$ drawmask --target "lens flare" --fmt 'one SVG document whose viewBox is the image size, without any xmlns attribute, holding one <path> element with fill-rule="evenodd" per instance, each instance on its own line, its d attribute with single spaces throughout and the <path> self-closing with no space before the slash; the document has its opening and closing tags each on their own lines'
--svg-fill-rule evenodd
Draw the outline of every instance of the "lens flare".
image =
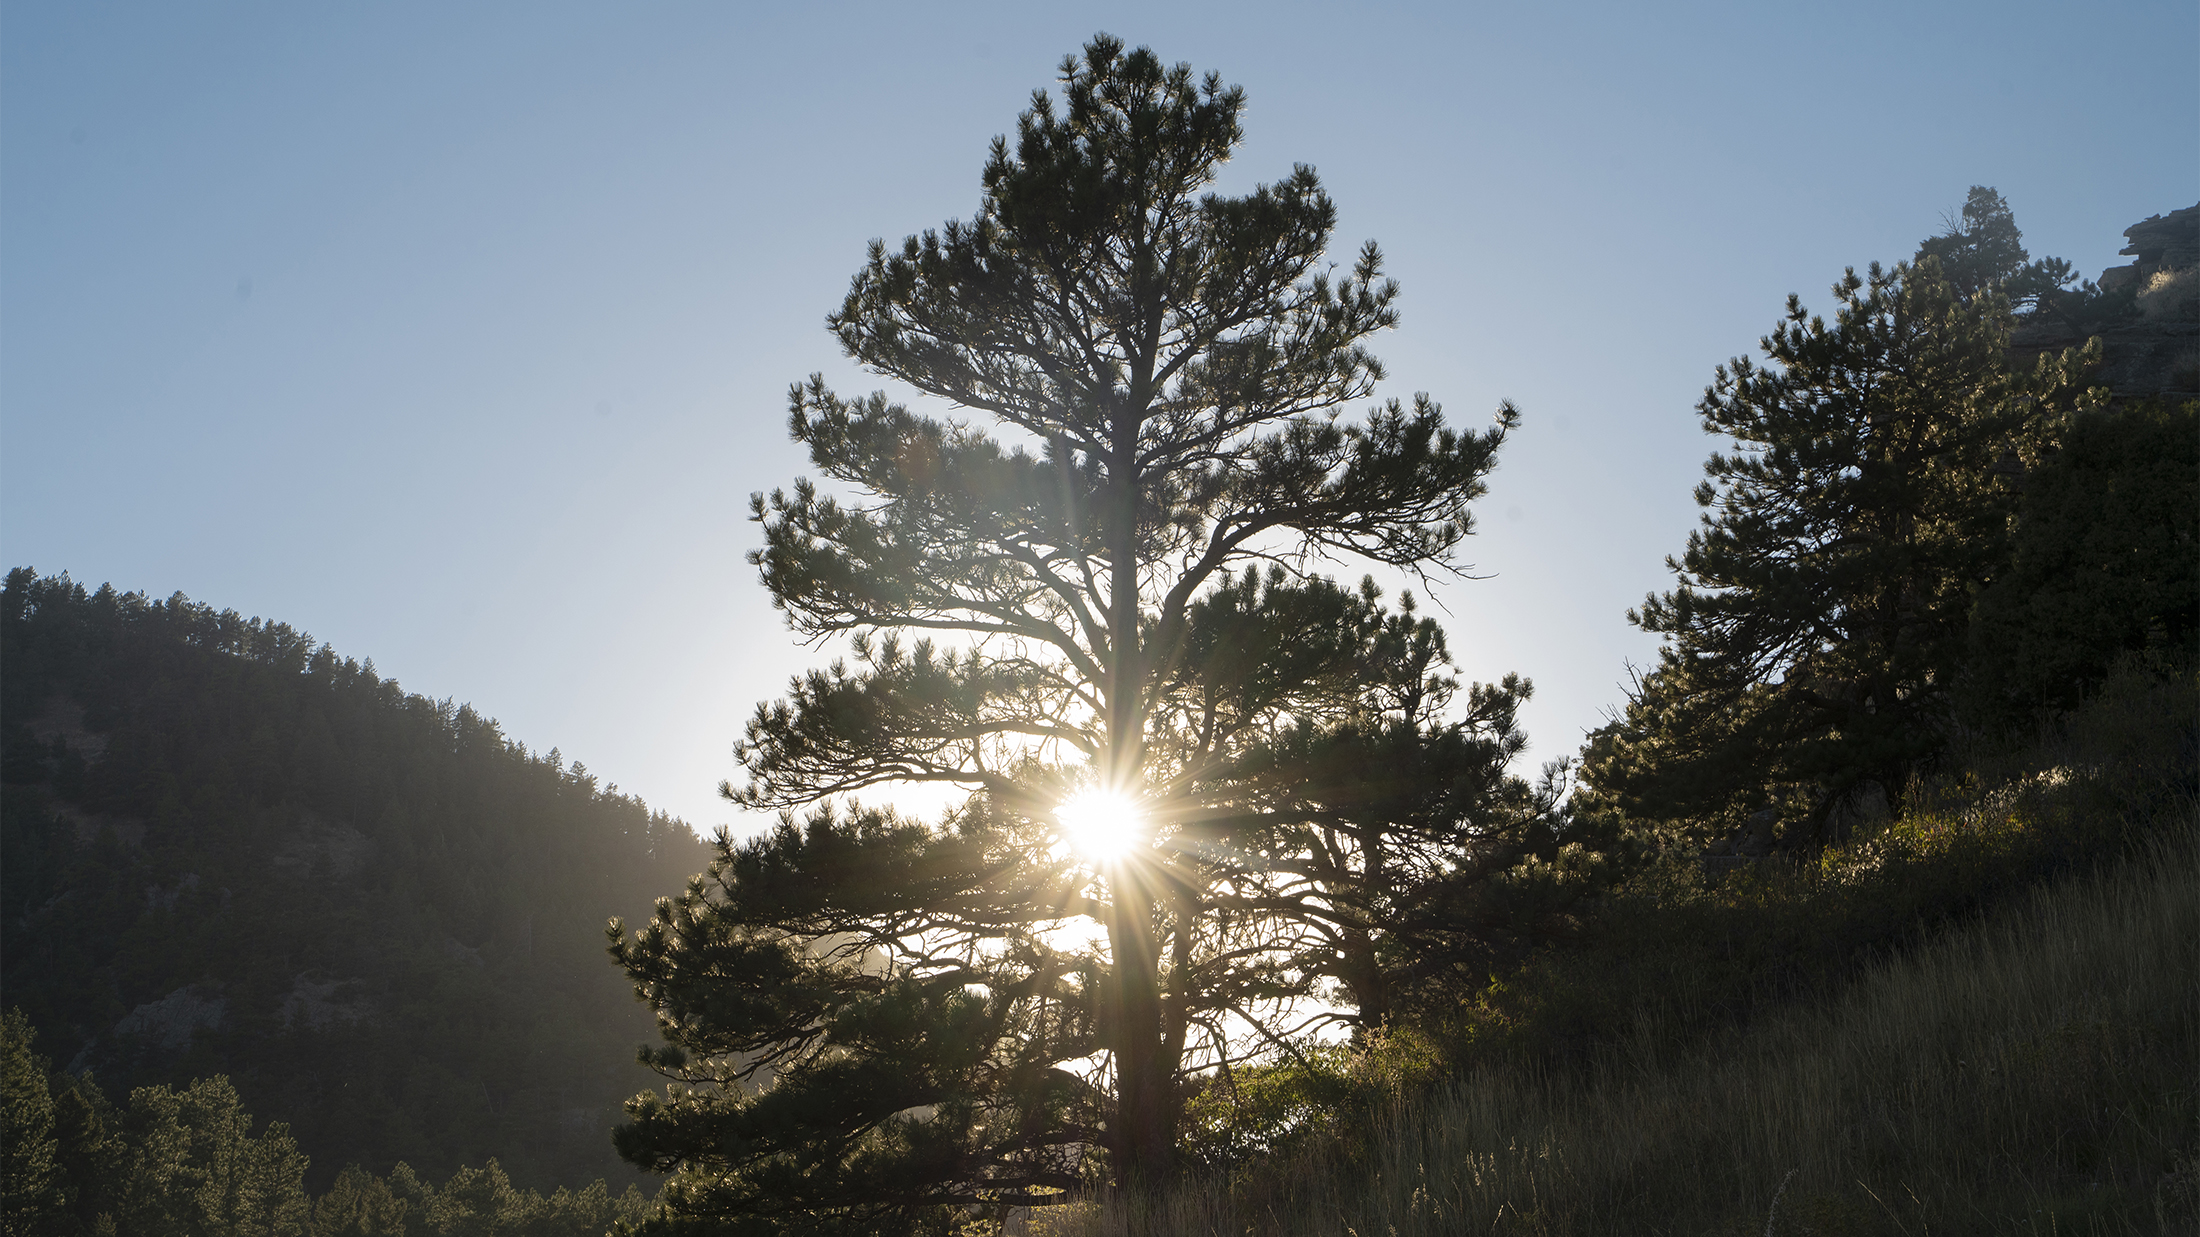
<svg viewBox="0 0 2200 1237">
<path fill-rule="evenodd" d="M 1144 835 L 1142 814 L 1136 801 L 1128 796 L 1103 790 L 1088 790 L 1077 793 L 1059 805 L 1055 814 L 1066 841 L 1079 853 L 1094 861 L 1107 861 L 1121 857 L 1138 844 Z"/>
</svg>

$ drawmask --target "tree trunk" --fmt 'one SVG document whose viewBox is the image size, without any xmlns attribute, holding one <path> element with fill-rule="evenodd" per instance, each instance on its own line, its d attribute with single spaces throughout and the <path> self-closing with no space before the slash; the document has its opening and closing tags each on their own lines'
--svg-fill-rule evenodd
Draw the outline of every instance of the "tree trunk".
<svg viewBox="0 0 2200 1237">
<path fill-rule="evenodd" d="M 1113 907 L 1107 927 L 1114 970 L 1111 1047 L 1116 1071 L 1116 1183 L 1121 1188 L 1149 1189 L 1167 1182 L 1173 1170 L 1175 1122 L 1173 1084 L 1175 1061 L 1166 1059 L 1150 894 L 1134 872 L 1120 868 L 1112 878 Z"/>
<path fill-rule="evenodd" d="M 1169 1180 L 1174 1161 L 1174 1060 L 1168 1059 L 1163 1031 L 1153 892 L 1139 870 L 1140 855 L 1125 856 L 1109 874 L 1112 909 L 1107 926 L 1114 973 L 1112 1050 L 1116 1073 L 1118 1186 L 1147 1189 Z M 1143 757 L 1142 696 L 1145 685 L 1139 626 L 1137 437 L 1140 419 L 1136 413 L 1122 413 L 1111 427 L 1111 478 L 1114 482 L 1107 539 L 1111 574 L 1107 766 L 1103 771 L 1109 790 L 1135 790 Z M 1145 374 L 1134 375 L 1128 408 L 1143 409 Z"/>
<path fill-rule="evenodd" d="M 1363 928 L 1352 928 L 1344 931 L 1342 976 L 1357 1009 L 1361 1029 L 1368 1030 L 1379 1028 L 1387 1021 L 1390 1013 L 1389 985 L 1376 957 L 1371 933 Z"/>
</svg>

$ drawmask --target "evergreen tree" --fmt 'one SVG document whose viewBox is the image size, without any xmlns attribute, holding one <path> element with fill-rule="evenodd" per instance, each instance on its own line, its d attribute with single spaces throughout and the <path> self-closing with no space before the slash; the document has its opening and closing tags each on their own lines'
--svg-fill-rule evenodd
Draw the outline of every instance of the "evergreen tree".
<svg viewBox="0 0 2200 1237">
<path fill-rule="evenodd" d="M 102 1229 L 110 1219 L 116 1232 L 234 1233 L 242 1237 L 304 1237 L 311 1210 L 304 1189 L 306 1162 L 284 1124 L 270 1121 L 256 1137 L 251 1132 L 252 1120 L 226 1076 L 195 1080 L 181 1092 L 162 1086 L 136 1088 L 120 1120 L 117 1156 L 100 1207 Z"/>
<path fill-rule="evenodd" d="M 1734 452 L 1713 454 L 1694 497 L 1708 512 L 1677 562 L 1678 586 L 1628 614 L 1637 625 L 1667 638 L 1657 665 L 1632 694 L 1624 715 L 1592 735 L 1583 775 L 1593 794 L 1643 818 L 1723 820 L 1770 806 L 1800 817 L 1814 834 L 1844 799 L 1870 785 L 1899 798 L 1909 773 L 1941 748 L 1975 594 L 2003 569 L 2016 492 L 2007 477 L 2038 451 L 2040 429 L 2061 415 L 2099 402 L 2079 382 L 2092 354 L 2043 359 L 2032 374 L 2012 374 L 2005 359 L 2011 316 L 2007 299 L 1982 269 L 2005 271 L 2024 258 L 2011 224 L 1999 245 L 1994 224 L 2006 215 L 1983 218 L 1969 296 L 1930 252 L 1915 264 L 1848 274 L 1833 288 L 1840 307 L 1830 324 L 1790 297 L 1786 317 L 1762 343 L 1768 366 L 1740 358 L 1721 368 L 1698 407 L 1706 431 L 1733 440 Z"/>
<path fill-rule="evenodd" d="M 2055 426 L 2052 451 L 2025 478 L 2008 566 L 1979 597 L 1970 634 L 1965 686 L 1969 716 L 1985 726 L 2027 724 L 2043 709 L 2070 710 L 2098 690 L 2122 655 L 2150 651 L 2189 659 L 2200 632 L 2200 405 L 2190 400 L 2175 408 L 2148 401 Z"/>
<path fill-rule="evenodd" d="M 615 1197 L 601 1179 L 580 1190 L 560 1188 L 547 1195 L 514 1184 L 495 1158 L 480 1167 L 462 1166 L 439 1189 L 421 1178 L 403 1161 L 383 1180 L 354 1165 L 346 1168 L 313 1207 L 311 1237 L 488 1237 L 599 1237 L 608 1231 L 632 1227 L 649 1210 L 645 1198 L 633 1185 Z"/>
<path fill-rule="evenodd" d="M 1557 834 L 1541 827 L 1562 793 L 1562 761 L 1533 790 L 1506 769 L 1527 744 L 1516 714 L 1533 687 L 1518 676 L 1468 687 L 1462 704 L 1442 630 L 1404 597 L 1401 613 L 1385 612 L 1368 582 L 1345 608 L 1355 633 L 1344 642 L 1348 692 L 1327 708 L 1300 707 L 1283 725 L 1268 724 L 1241 701 L 1241 674 L 1288 680 L 1318 654 L 1320 625 L 1305 620 L 1307 599 L 1343 599 L 1343 591 L 1317 579 L 1286 602 L 1287 588 L 1273 568 L 1264 591 L 1256 590 L 1252 572 L 1199 602 L 1189 663 L 1199 674 L 1181 706 L 1235 713 L 1236 727 L 1250 736 L 1234 759 L 1222 759 L 1195 789 L 1203 802 L 1234 802 L 1258 824 L 1260 865 L 1233 872 L 1232 910 L 1264 917 L 1268 931 L 1293 942 L 1290 962 L 1300 976 L 1334 980 L 1338 1009 L 1322 1014 L 1364 1030 L 1382 1026 L 1429 977 L 1469 964 L 1477 982 L 1488 975 L 1489 948 L 1511 916 L 1480 905 L 1483 883 L 1530 854 L 1555 850 Z"/>
<path fill-rule="evenodd" d="M 1512 411 L 1485 433 L 1453 431 L 1426 396 L 1342 418 L 1383 374 L 1364 341 L 1396 320 L 1374 245 L 1340 278 L 1322 265 L 1335 214 L 1311 168 L 1234 198 L 1208 188 L 1240 137 L 1241 93 L 1102 36 L 1062 65 L 1062 108 L 1044 92 L 991 153 L 978 217 L 872 253 L 830 325 L 852 358 L 996 426 L 926 418 L 879 395 L 845 400 L 815 377 L 792 392 L 791 430 L 846 501 L 807 481 L 753 503 L 766 543 L 751 559 L 798 634 L 846 641 L 853 659 L 795 680 L 789 699 L 760 708 L 738 750 L 749 779 L 725 792 L 743 805 L 789 813 L 771 835 L 737 846 L 613 952 L 657 1011 L 668 1045 L 644 1054 L 677 1084 L 633 1101 L 620 1152 L 673 1178 L 664 1225 L 809 1224 L 875 1231 L 952 1223 L 969 1209 L 1052 1202 L 1097 1179 L 1148 1185 L 1170 1176 L 1188 1079 L 1268 1050 L 1291 1032 L 1285 1012 L 1339 980 L 1355 1017 L 1378 1016 L 1400 968 L 1377 948 L 1395 924 L 1434 917 L 1431 881 L 1527 844 L 1539 802 L 1506 773 L 1524 681 L 1474 688 L 1457 716 L 1435 625 L 1307 571 L 1315 560 L 1351 555 L 1415 572 L 1450 569 Z M 846 795 L 896 783 L 942 783 L 971 793 L 937 828 L 847 803 Z"/>
<path fill-rule="evenodd" d="M 2072 266 L 2062 258 L 2030 259 L 2010 207 L 1996 189 L 1986 186 L 1971 186 L 1958 220 L 1952 219 L 1942 233 L 1922 241 L 1913 261 L 1935 259 L 1958 296 L 1966 300 L 1983 292 L 2000 291 L 2016 308 L 2027 309 L 2060 302 L 2063 291 L 2078 278 Z"/>
<path fill-rule="evenodd" d="M 92 1079 L 50 1073 L 48 1062 L 32 1053 L 29 1021 L 11 1008 L 0 1031 L 0 1067 L 4 1067 L 5 1092 L 0 1097 L 6 1172 L 0 1211 L 8 1237 L 75 1237 L 79 1234 L 215 1233 L 249 1237 L 304 1237 L 310 1209 L 303 1187 L 306 1161 L 282 1123 L 269 1123 L 258 1136 L 225 1077 L 196 1080 L 181 1093 L 162 1086 L 138 1088 L 125 1111 L 112 1108 Z"/>
<path fill-rule="evenodd" d="M 1990 288 L 2006 285 L 2024 273 L 2030 260 L 2012 212 L 1998 191 L 1986 186 L 1972 186 L 1960 213 L 1960 221 L 1950 220 L 1945 231 L 1920 243 L 1916 261 L 1935 258 L 1956 294 L 1966 299 Z"/>
<path fill-rule="evenodd" d="M 337 1177 L 328 1192 L 313 1203 L 311 1237 L 404 1237 L 407 1207 L 386 1182 L 356 1165 L 349 1165 Z"/>
<path fill-rule="evenodd" d="M 55 1107 L 47 1079 L 48 1063 L 33 1052 L 34 1032 L 20 1010 L 10 1007 L 0 1019 L 0 1232 L 7 1237 L 26 1237 L 48 1231 L 67 1203 L 59 1164 Z"/>
</svg>

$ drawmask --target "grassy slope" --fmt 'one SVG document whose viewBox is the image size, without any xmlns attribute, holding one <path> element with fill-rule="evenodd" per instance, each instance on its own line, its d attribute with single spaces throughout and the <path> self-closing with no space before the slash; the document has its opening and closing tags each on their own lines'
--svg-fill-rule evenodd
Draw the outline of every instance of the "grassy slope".
<svg viewBox="0 0 2200 1237">
<path fill-rule="evenodd" d="M 2073 718 L 2063 733 L 1994 770 L 1989 760 L 1925 794 L 1920 812 L 1813 866 L 1723 883 L 1690 878 L 1685 863 L 1651 875 L 1667 883 L 1619 914 L 1614 941 L 1554 961 L 1514 1010 L 1469 1009 L 1459 1030 L 1500 1050 L 1460 1055 L 1462 1072 L 1388 1112 L 1366 1135 L 1319 1138 L 1226 1189 L 1189 1190 L 1154 1205 L 1068 1208 L 1032 1219 L 1033 1232 L 1077 1233 L 1632 1234 L 2200 1233 L 2200 826 L 2193 803 L 2193 682 L 2189 673 L 2131 678 Z M 1499 1040 L 1551 1042 L 1555 1033 L 1589 1050 L 1524 1057 Z"/>
<path fill-rule="evenodd" d="M 1571 1232 L 2156 1232 L 2193 1219 L 2200 1172 L 2194 1157 L 2196 1063 L 2200 1063 L 2200 836 L 2188 834 L 2141 861 L 2044 890 L 1872 972 L 1833 1005 L 1771 1017 L 1678 1060 L 1607 1059 L 1586 1074 L 1547 1082 L 1487 1072 L 1396 1118 L 1383 1143 L 1373 1190 L 1338 1207 L 1358 1233 Z"/>
<path fill-rule="evenodd" d="M 1425 1233 L 2191 1233 L 2200 1214 L 2200 980 L 2200 832 L 2186 831 L 2107 871 L 2047 886 L 1870 972 L 1833 1003 L 1788 1010 L 1678 1055 L 1617 1049 L 1589 1068 L 1534 1077 L 1517 1070 L 1481 1070 L 1391 1115 L 1367 1165 L 1304 1168 L 1313 1187 L 1289 1202 L 1189 1192 L 1137 1217 L 1119 1209 L 1049 1218 L 1057 1231 L 1175 1234 L 1257 1231 L 1413 1236 Z"/>
</svg>

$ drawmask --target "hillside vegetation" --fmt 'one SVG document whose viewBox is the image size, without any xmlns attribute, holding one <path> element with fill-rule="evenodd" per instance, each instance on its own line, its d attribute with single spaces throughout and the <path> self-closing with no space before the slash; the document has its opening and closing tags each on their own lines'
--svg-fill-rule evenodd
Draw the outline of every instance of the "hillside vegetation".
<svg viewBox="0 0 2200 1237">
<path fill-rule="evenodd" d="M 2023 766 L 1984 758 L 1931 788 L 1932 804 L 1806 862 L 1711 878 L 1693 858 L 1656 861 L 1625 887 L 1575 947 L 1540 956 L 1437 1034 L 1406 1035 L 1263 1078 L 1243 1106 L 1218 1108 L 1211 1135 L 1268 1140 L 1267 1154 L 1159 1200 L 1123 1199 L 1029 1219 L 1032 1233 L 1683 1234 L 2180 1233 L 2200 1216 L 2200 820 L 2195 814 L 2193 733 L 2200 700 L 2191 680 L 2130 667 Z"/>
<path fill-rule="evenodd" d="M 57 1073 L 36 1050 L 36 1036 L 19 1011 L 10 1009 L 0 1027 L 0 1102 L 7 1140 L 0 1231 L 34 1237 L 122 1234 L 261 1237 L 307 1233 L 320 1237 L 474 1237 L 595 1237 L 617 1222 L 639 1219 L 651 1204 L 634 1184 L 615 1196 L 601 1179 L 586 1188 L 543 1191 L 515 1185 L 496 1159 L 454 1171 L 439 1187 L 401 1161 L 384 1179 L 350 1165 L 317 1198 L 304 1187 L 310 1162 L 283 1121 L 256 1122 L 224 1075 L 199 1079 L 180 1089 L 158 1083 L 133 1089 L 124 1101 L 109 1097 L 90 1075 Z"/>
<path fill-rule="evenodd" d="M 1395 321 L 1375 245 L 1334 286 L 1318 270 L 1334 215 L 1310 169 L 1235 206 L 1200 193 L 1235 142 L 1241 95 L 1102 36 L 1064 66 L 1065 120 L 1041 98 L 988 166 L 988 216 L 874 255 L 834 326 L 851 357 L 1050 439 L 1047 460 L 889 403 L 796 386 L 789 421 L 822 472 L 879 500 L 846 507 L 806 480 L 753 502 L 767 545 L 749 558 L 799 635 L 848 641 L 849 658 L 795 679 L 736 742 L 739 805 L 783 812 L 776 830 L 714 844 L 466 707 L 415 695 L 285 625 L 16 569 L 0 594 L 0 965 L 4 965 L 5 1236 L 421 1237 L 753 1234 L 1591 1234 L 2195 1232 L 2200 1205 L 2200 411 L 2166 345 L 2200 334 L 2200 209 L 2135 225 L 2131 278 L 2083 284 L 2066 261 L 2030 258 L 2001 195 L 1984 186 L 1910 261 L 1841 277 L 1830 319 L 1791 298 L 1760 352 L 1719 366 L 1696 412 L 1716 440 L 1672 587 L 1627 614 L 1663 644 L 1577 758 L 1516 776 L 1526 678 L 1467 684 L 1418 601 L 1311 573 L 1324 554 L 1446 568 L 1516 414 L 1461 434 L 1427 398 L 1341 421 L 1381 372 L 1360 342 Z M 993 335 L 961 336 L 1064 269 L 1100 275 L 1080 304 L 1266 324 L 1241 337 L 1185 328 L 1180 382 L 1103 417 L 1044 382 L 997 400 Z M 1032 258 L 1066 234 L 1109 254 L 1153 200 L 1182 215 L 1182 288 Z M 931 822 L 852 799 L 912 779 L 971 792 Z M 1137 357 L 1084 356 L 1094 392 L 1157 362 L 1147 336 L 1108 327 Z M 1197 298 L 1250 269 L 1266 280 L 1222 312 Z M 1035 356 L 1062 340 L 1043 304 L 1022 327 Z M 667 1178 L 652 1200 L 618 1159 Z M 1297 529 L 1301 560 L 1261 539 Z"/>
<path fill-rule="evenodd" d="M 287 1122 L 319 1191 L 349 1163 L 386 1174 L 402 1159 L 436 1180 L 496 1156 L 517 1181 L 542 1187 L 633 1176 L 611 1154 L 608 1136 L 623 1100 L 651 1077 L 632 1058 L 653 1027 L 601 950 L 606 919 L 639 912 L 705 865 L 705 848 L 685 825 L 599 784 L 580 764 L 528 751 L 471 708 L 417 696 L 293 629 L 176 598 L 164 600 L 13 570 L 0 603 L 0 722 L 6 787 L 0 810 L 6 1002 L 27 1014 L 41 1051 L 74 1074 L 90 1071 L 120 1104 L 134 1087 L 227 1076 L 246 1110 Z"/>
<path fill-rule="evenodd" d="M 1670 566 L 1678 578 L 1628 617 L 1664 639 L 1658 659 L 1584 748 L 1555 853 L 1505 874 L 1528 947 L 1483 972 L 1447 974 L 1382 1031 L 1208 1080 L 1192 1108 L 1201 1172 L 1173 1190 L 1100 1194 L 1018 1218 L 1030 1231 L 1061 1233 L 2185 1233 L 2200 1225 L 2200 616 L 2200 433 L 2187 370 L 2131 361 L 2135 321 L 2190 345 L 2200 304 L 2145 315 L 2130 289 L 2200 259 L 2200 208 L 2133 226 L 2135 265 L 2081 285 L 2065 261 L 2029 259 L 2000 194 L 1975 186 L 1958 225 L 1923 243 L 1913 262 L 1842 277 L 1831 316 L 1789 306 L 1760 352 L 1719 367 L 1697 411 L 1718 444 L 1696 494 L 1705 518 Z M 2070 337 L 2061 352 L 2011 340 L 2050 323 Z"/>
</svg>

